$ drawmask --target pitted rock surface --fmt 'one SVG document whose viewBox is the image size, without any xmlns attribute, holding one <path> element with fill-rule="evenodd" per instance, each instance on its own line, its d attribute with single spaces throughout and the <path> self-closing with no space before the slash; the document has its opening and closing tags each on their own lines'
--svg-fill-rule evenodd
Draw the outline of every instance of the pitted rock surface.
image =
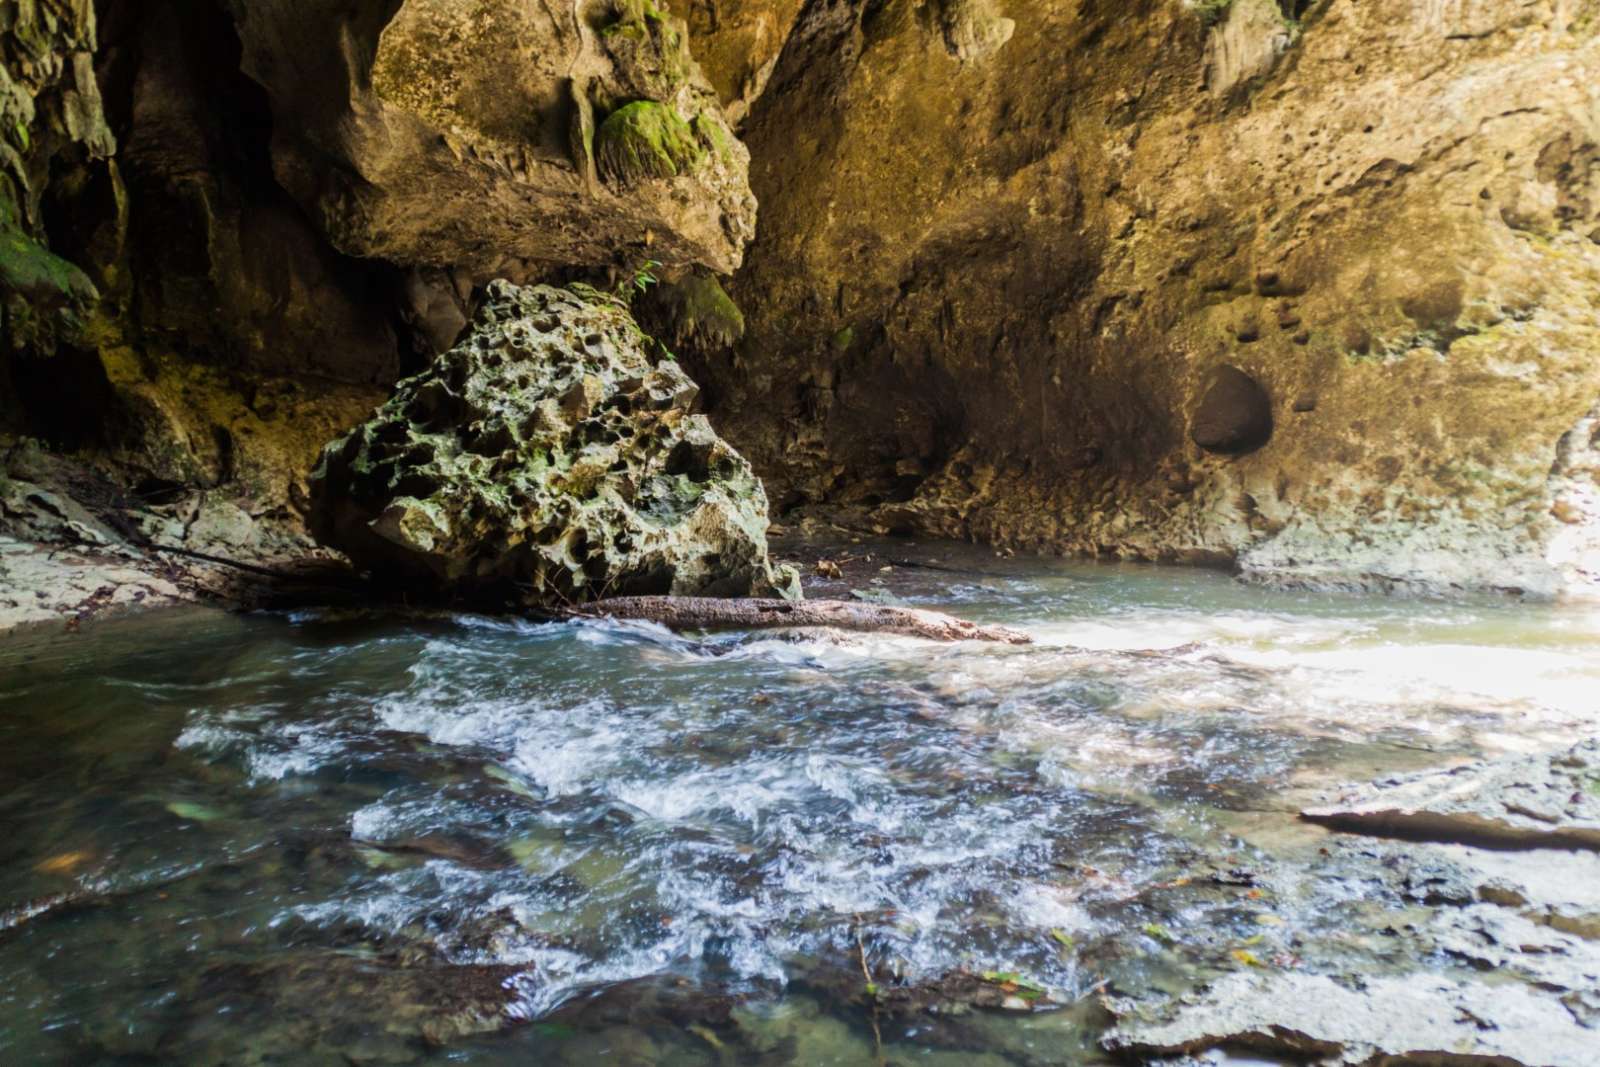
<svg viewBox="0 0 1600 1067">
<path fill-rule="evenodd" d="M 1178 1003 L 1171 1019 L 1133 1021 L 1131 1016 L 1104 1041 L 1109 1050 L 1142 1057 L 1174 1055 L 1222 1046 L 1241 1047 L 1286 1054 L 1319 1067 L 1369 1067 L 1398 1062 L 1450 1065 L 1492 1064 L 1508 1067 L 1585 1067 L 1593 1062 L 1594 1035 L 1565 1004 L 1522 986 L 1499 988 L 1486 984 L 1462 984 L 1428 974 L 1375 978 L 1358 988 L 1322 975 L 1235 973 L 1216 981 L 1208 990 Z"/>
<path fill-rule="evenodd" d="M 651 362 L 643 335 L 623 305 L 601 293 L 495 282 L 490 287 L 469 336 L 422 374 L 404 381 L 371 419 L 326 449 L 312 480 L 313 531 L 318 539 L 377 571 L 419 578 L 438 588 L 466 594 L 511 594 L 526 603 L 556 603 L 622 594 L 787 595 L 799 586 L 792 570 L 773 568 L 766 553 L 767 499 L 748 463 L 691 410 L 698 388 L 673 361 Z"/>
</svg>

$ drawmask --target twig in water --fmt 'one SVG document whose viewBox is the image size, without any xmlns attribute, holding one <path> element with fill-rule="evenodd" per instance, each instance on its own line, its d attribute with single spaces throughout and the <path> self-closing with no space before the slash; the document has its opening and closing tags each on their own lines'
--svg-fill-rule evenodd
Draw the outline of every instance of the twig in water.
<svg viewBox="0 0 1600 1067">
<path fill-rule="evenodd" d="M 877 988 L 867 963 L 865 946 L 861 930 L 859 914 L 853 923 L 858 949 L 858 960 L 866 985 L 866 991 L 869 997 L 869 1020 L 874 1038 L 874 1055 L 878 1067 L 886 1067 L 887 1061 L 884 1053 L 878 1017 L 878 1005 Z"/>
</svg>

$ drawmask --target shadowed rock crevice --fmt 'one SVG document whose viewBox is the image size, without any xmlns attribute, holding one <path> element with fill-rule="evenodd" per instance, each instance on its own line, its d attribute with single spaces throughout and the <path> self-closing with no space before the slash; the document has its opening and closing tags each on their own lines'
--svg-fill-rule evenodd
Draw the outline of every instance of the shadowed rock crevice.
<svg viewBox="0 0 1600 1067">
<path fill-rule="evenodd" d="M 1240 455 L 1255 451 L 1268 443 L 1273 431 L 1272 400 L 1254 379 L 1233 366 L 1223 366 L 1216 370 L 1192 417 L 1190 435 L 1195 444 L 1206 451 L 1227 455 Z"/>
</svg>

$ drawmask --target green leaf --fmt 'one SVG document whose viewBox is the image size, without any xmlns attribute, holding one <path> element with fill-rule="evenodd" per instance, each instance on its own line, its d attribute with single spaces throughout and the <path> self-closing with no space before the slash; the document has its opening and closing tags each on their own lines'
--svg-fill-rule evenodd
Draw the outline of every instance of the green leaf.
<svg viewBox="0 0 1600 1067">
<path fill-rule="evenodd" d="M 1168 929 L 1159 923 L 1148 923 L 1143 926 L 1143 931 L 1146 935 L 1167 945 L 1173 945 L 1178 943 L 1178 938 Z"/>
<path fill-rule="evenodd" d="M 220 813 L 202 805 L 186 802 L 173 802 L 166 805 L 166 810 L 179 818 L 201 822 L 208 822 L 222 817 Z"/>
<path fill-rule="evenodd" d="M 1070 950 L 1075 947 L 1075 942 L 1072 936 L 1059 929 L 1052 929 L 1049 934 L 1057 943 L 1065 949 Z"/>
<path fill-rule="evenodd" d="M 1019 973 L 1011 972 L 984 971 L 979 975 L 985 981 L 999 985 L 1009 985 L 1016 986 L 1021 991 L 1031 993 L 1036 997 L 1046 992 L 1045 987 Z"/>
<path fill-rule="evenodd" d="M 388 869 L 392 870 L 405 868 L 414 864 L 414 860 L 409 857 L 392 854 L 378 848 L 366 847 L 361 847 L 356 850 L 356 854 L 369 869 L 378 870 Z"/>
</svg>

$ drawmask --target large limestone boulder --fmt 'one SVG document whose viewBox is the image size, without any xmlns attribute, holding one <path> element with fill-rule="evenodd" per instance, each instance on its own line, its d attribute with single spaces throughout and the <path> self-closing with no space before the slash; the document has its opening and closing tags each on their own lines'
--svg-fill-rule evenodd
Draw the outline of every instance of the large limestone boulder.
<svg viewBox="0 0 1600 1067">
<path fill-rule="evenodd" d="M 602 293 L 491 283 L 469 336 L 422 374 L 406 380 L 369 421 L 327 447 L 312 478 L 312 528 L 317 538 L 368 567 L 468 595 L 517 593 L 526 602 L 562 602 L 621 594 L 799 595 L 795 573 L 771 564 L 766 549 L 767 500 L 749 465 L 691 408 L 698 388 L 669 357 L 652 358 L 651 346 L 621 302 Z"/>
</svg>

